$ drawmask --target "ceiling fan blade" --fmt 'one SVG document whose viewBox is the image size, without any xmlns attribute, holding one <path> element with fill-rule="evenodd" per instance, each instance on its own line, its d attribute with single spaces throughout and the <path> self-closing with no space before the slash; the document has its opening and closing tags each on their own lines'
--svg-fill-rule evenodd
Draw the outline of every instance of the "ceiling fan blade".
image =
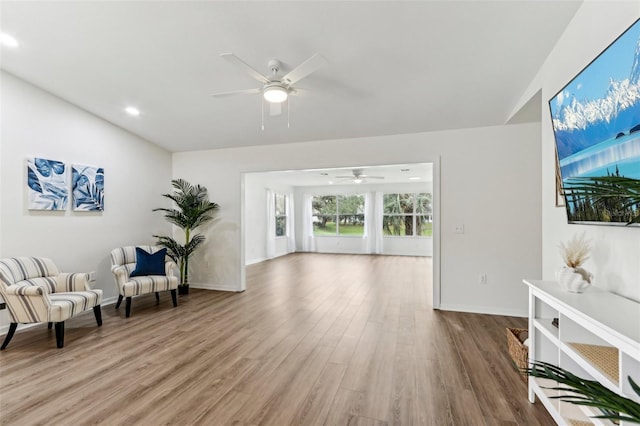
<svg viewBox="0 0 640 426">
<path fill-rule="evenodd" d="M 310 92 L 309 89 L 296 87 L 294 88 L 289 88 L 289 95 L 296 96 L 303 94 L 307 94 Z"/>
<path fill-rule="evenodd" d="M 356 177 L 352 175 L 350 176 L 335 176 L 335 178 L 342 179 L 353 179 Z"/>
<path fill-rule="evenodd" d="M 246 72 L 254 78 L 259 81 L 266 84 L 270 83 L 270 80 L 265 76 L 253 68 L 242 60 L 232 53 L 225 53 L 220 55 L 223 58 L 229 62 L 244 69 L 245 73 Z"/>
<path fill-rule="evenodd" d="M 327 63 L 326 59 L 317 53 L 311 57 L 294 69 L 287 74 L 282 78 L 282 81 L 286 81 L 287 84 L 291 85 L 304 78 L 318 69 Z"/>
<path fill-rule="evenodd" d="M 281 108 L 282 103 L 277 103 L 271 102 L 273 103 L 269 103 L 270 107 L 270 115 L 272 116 L 276 116 L 281 115 L 282 111 L 282 106 Z"/>
<path fill-rule="evenodd" d="M 262 92 L 262 89 L 258 88 L 253 89 L 237 90 L 232 91 L 216 93 L 211 94 L 211 96 L 216 97 L 222 97 L 235 95 L 242 94 L 253 94 Z"/>
<path fill-rule="evenodd" d="M 361 175 L 360 178 L 373 179 L 384 179 L 384 177 L 380 176 L 375 176 Z"/>
</svg>

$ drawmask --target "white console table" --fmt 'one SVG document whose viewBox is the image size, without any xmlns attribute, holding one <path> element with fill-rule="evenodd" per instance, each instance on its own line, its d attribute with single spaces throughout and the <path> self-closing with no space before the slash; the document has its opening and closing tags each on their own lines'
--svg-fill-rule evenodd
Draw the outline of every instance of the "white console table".
<svg viewBox="0 0 640 426">
<path fill-rule="evenodd" d="M 524 280 L 529 289 L 529 359 L 547 362 L 564 368 L 583 378 L 596 380 L 613 391 L 640 402 L 640 398 L 631 389 L 627 377 L 631 376 L 640 385 L 640 304 L 633 301 L 595 287 L 590 287 L 582 293 L 572 293 L 564 291 L 557 282 Z M 530 402 L 534 402 L 536 395 L 559 425 L 614 425 L 611 421 L 590 418 L 601 413 L 594 408 L 578 406 L 549 398 L 559 393 L 545 388 L 556 386 L 555 382 L 529 376 L 528 389 Z M 559 318 L 559 328 L 552 325 L 553 318 Z"/>
</svg>

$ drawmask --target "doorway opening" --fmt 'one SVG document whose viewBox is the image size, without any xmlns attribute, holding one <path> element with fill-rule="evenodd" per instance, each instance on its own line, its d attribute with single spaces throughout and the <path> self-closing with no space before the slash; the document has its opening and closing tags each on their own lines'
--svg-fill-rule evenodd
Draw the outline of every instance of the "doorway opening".
<svg viewBox="0 0 640 426">
<path fill-rule="evenodd" d="M 429 268 L 424 268 L 424 273 L 431 284 L 431 296 L 434 308 L 440 308 L 440 198 L 439 161 L 419 163 L 347 167 L 335 168 L 257 172 L 242 174 L 241 221 L 242 290 L 246 289 L 246 267 L 295 252 L 325 253 L 350 255 L 363 254 L 428 257 Z"/>
</svg>

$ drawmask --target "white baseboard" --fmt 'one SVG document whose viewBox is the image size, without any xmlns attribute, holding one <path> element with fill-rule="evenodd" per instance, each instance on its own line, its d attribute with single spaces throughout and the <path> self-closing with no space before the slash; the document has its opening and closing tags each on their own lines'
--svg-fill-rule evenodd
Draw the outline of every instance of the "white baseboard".
<svg viewBox="0 0 640 426">
<path fill-rule="evenodd" d="M 103 299 L 101 305 L 102 306 L 114 304 L 117 302 L 118 296 L 114 296 L 106 299 Z"/>
<path fill-rule="evenodd" d="M 522 317 L 528 318 L 528 310 L 511 309 L 497 308 L 493 307 L 471 306 L 449 304 L 445 304 L 441 303 L 439 310 L 450 311 L 472 313 L 495 315 L 505 316 Z"/>
<path fill-rule="evenodd" d="M 233 292 L 237 292 L 239 291 L 235 286 L 222 284 L 199 283 L 190 283 L 189 285 L 191 288 L 211 290 L 224 291 Z"/>
<path fill-rule="evenodd" d="M 259 259 L 251 260 L 246 262 L 245 265 L 246 266 L 252 265 L 258 263 L 268 260 L 267 258 L 261 258 Z"/>
<path fill-rule="evenodd" d="M 44 323 L 32 323 L 30 324 L 19 324 L 18 329 L 20 329 L 15 331 L 17 331 L 27 329 Z M 3 325 L 5 326 L 0 326 L 0 335 L 6 335 L 8 331 L 9 327 L 9 325 Z"/>
</svg>

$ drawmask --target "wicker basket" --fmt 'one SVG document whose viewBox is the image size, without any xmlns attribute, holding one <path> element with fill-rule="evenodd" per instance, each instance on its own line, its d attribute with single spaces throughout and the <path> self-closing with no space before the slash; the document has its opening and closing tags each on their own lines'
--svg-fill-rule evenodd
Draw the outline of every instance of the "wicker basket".
<svg viewBox="0 0 640 426">
<path fill-rule="evenodd" d="M 527 329 L 515 328 L 507 328 L 506 330 L 508 349 L 510 355 L 514 363 L 514 366 L 518 371 L 522 379 L 526 382 L 528 378 L 526 373 L 523 370 L 528 368 L 528 347 L 526 346 L 519 340 L 518 335 L 522 332 L 528 331 Z"/>
</svg>

